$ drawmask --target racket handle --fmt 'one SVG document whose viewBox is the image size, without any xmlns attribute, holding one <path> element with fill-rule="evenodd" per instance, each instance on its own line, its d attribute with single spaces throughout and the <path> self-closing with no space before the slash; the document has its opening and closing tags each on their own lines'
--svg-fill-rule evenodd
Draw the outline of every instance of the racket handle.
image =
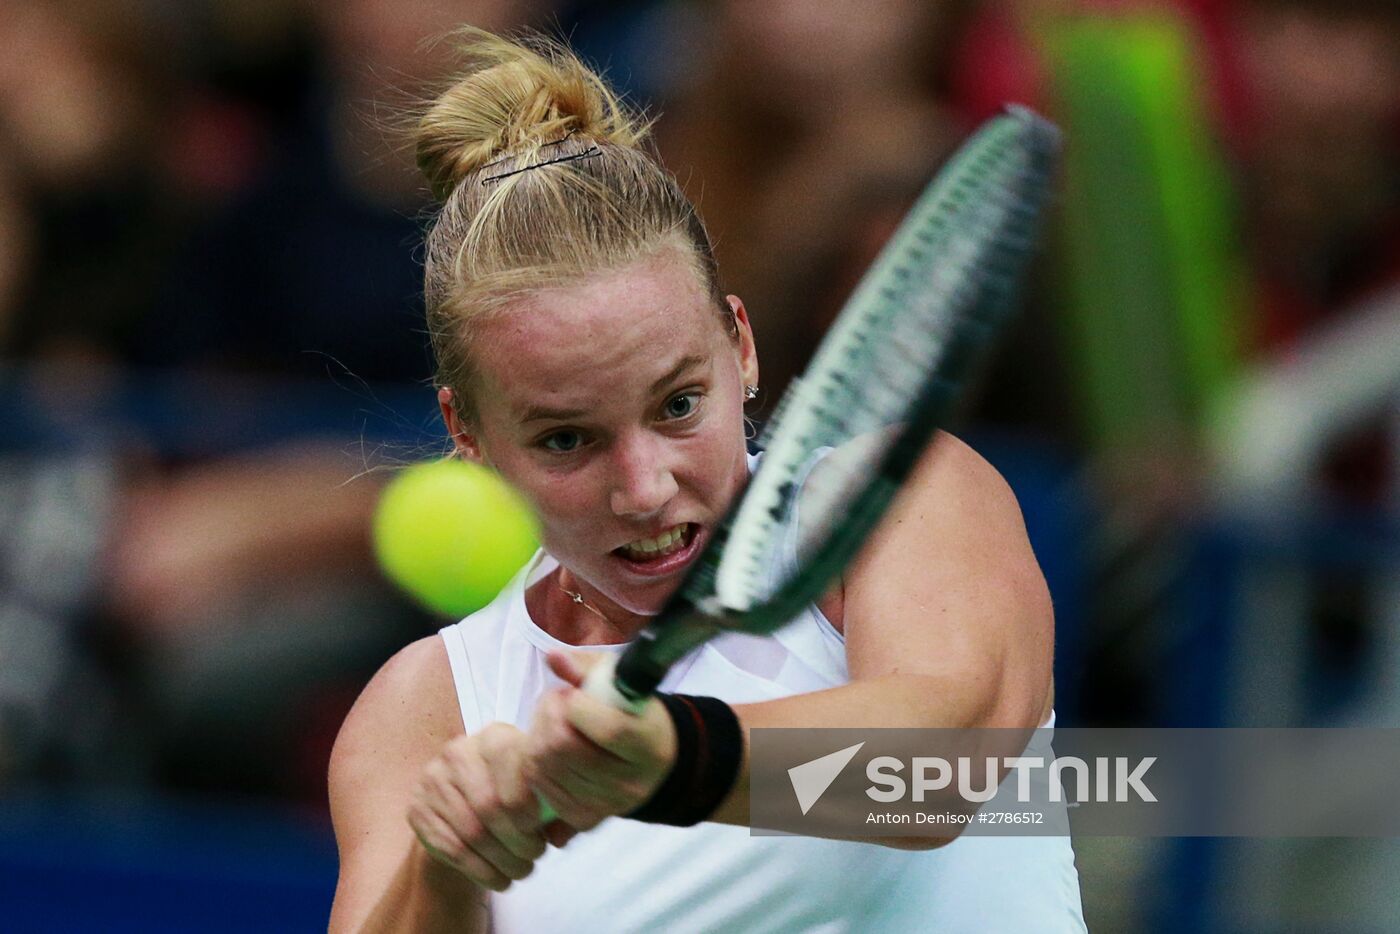
<svg viewBox="0 0 1400 934">
<path fill-rule="evenodd" d="M 588 672 L 583 685 L 583 690 L 591 696 L 619 709 L 638 716 L 645 707 L 647 698 L 632 700 L 617 690 L 615 683 L 615 673 L 618 657 L 610 654 L 603 659 Z M 557 814 L 542 795 L 536 792 L 540 805 L 540 818 L 543 823 L 548 823 L 557 818 Z"/>
<path fill-rule="evenodd" d="M 648 698 L 632 699 L 620 692 L 616 685 L 616 670 L 620 656 L 610 655 L 604 658 L 587 673 L 582 689 L 591 696 L 619 709 L 634 715 L 640 715 L 645 708 Z"/>
</svg>

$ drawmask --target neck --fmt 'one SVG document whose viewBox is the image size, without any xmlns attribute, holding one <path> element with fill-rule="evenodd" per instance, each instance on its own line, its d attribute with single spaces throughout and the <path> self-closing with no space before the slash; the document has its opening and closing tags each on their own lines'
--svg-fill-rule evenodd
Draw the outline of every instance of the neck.
<svg viewBox="0 0 1400 934">
<path fill-rule="evenodd" d="M 527 594 L 527 606 L 538 625 L 555 638 L 572 646 L 621 644 L 630 641 L 650 621 L 650 617 L 633 613 L 618 606 L 561 565 L 554 573 L 547 576 Z M 577 594 L 583 599 L 580 604 L 570 594 Z"/>
</svg>

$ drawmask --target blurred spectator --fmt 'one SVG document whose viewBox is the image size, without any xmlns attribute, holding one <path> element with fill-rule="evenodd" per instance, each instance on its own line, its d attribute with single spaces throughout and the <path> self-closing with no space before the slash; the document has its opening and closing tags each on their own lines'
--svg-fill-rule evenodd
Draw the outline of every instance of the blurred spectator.
<svg viewBox="0 0 1400 934">
<path fill-rule="evenodd" d="M 0 158 L 0 347 L 8 346 L 17 313 L 16 307 L 21 284 L 29 268 L 32 249 L 30 219 L 21 201 L 18 180 L 12 166 Z"/>
<path fill-rule="evenodd" d="M 694 65 L 687 82 L 672 82 L 657 133 L 664 157 L 698 205 L 714 240 L 725 287 L 742 296 L 750 308 L 762 359 L 765 398 L 773 402 L 810 353 L 828 322 L 931 172 L 950 151 L 956 134 L 937 98 L 946 51 L 966 4 L 894 0 L 822 3 L 733 1 L 711 5 L 704 20 L 689 14 L 677 20 L 673 43 L 691 48 L 680 60 Z"/>
<path fill-rule="evenodd" d="M 1246 83 L 1249 125 L 1243 164 L 1253 253 L 1263 284 L 1265 338 L 1273 347 L 1299 339 L 1313 325 L 1375 286 L 1400 278 L 1400 8 L 1381 0 L 1321 3 L 1296 0 L 1260 0 L 1244 4 L 1236 20 L 1240 67 Z"/>
<path fill-rule="evenodd" d="M 59 353 L 80 344 L 87 352 L 110 343 L 143 309 L 166 232 L 154 151 L 170 96 L 171 60 L 155 54 L 162 39 L 156 18 L 135 4 L 94 0 L 17 0 L 0 10 L 0 126 L 5 130 L 0 148 L 1 173 L 15 186 L 16 205 L 5 223 L 29 244 L 33 275 L 21 276 L 9 298 L 10 329 L 0 351 L 28 355 Z"/>
</svg>

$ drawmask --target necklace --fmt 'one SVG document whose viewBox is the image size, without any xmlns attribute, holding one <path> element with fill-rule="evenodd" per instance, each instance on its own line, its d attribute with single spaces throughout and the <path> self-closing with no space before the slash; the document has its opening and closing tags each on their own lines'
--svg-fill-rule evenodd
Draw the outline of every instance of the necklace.
<svg viewBox="0 0 1400 934">
<path fill-rule="evenodd" d="M 625 637 L 626 633 L 603 612 L 587 602 L 581 593 L 569 589 L 562 584 L 562 574 L 558 585 L 560 590 L 570 598 L 572 602 L 582 607 L 600 618 L 611 629 L 617 634 Z"/>
</svg>

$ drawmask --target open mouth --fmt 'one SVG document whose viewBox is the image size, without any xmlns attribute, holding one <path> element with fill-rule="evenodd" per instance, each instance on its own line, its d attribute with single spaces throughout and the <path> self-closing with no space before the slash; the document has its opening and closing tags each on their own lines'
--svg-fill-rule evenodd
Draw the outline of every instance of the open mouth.
<svg viewBox="0 0 1400 934">
<path fill-rule="evenodd" d="M 651 575 L 669 573 L 686 564 L 697 553 L 701 537 L 699 524 L 694 523 L 683 523 L 666 530 L 656 537 L 636 540 L 613 550 L 611 554 L 623 562 L 634 572 Z"/>
</svg>

